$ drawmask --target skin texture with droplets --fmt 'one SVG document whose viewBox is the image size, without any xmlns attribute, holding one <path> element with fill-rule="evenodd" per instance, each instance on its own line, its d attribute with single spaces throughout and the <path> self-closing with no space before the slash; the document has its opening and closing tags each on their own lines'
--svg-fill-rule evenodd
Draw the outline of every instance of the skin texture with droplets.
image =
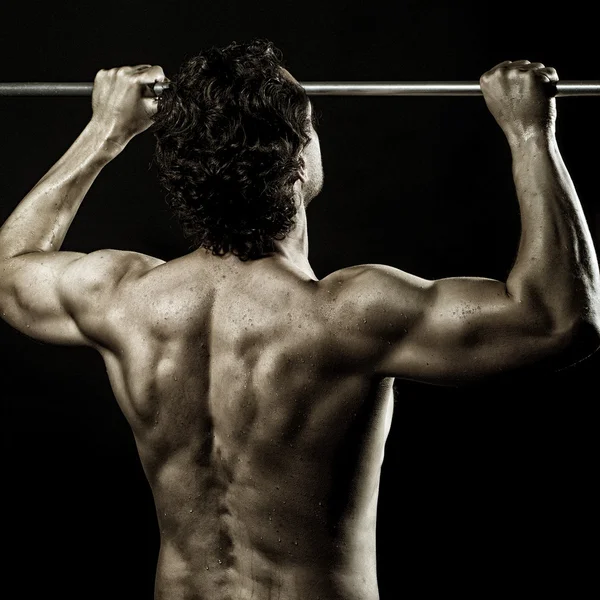
<svg viewBox="0 0 600 600">
<path fill-rule="evenodd" d="M 536 363 L 568 364 L 587 356 L 598 347 L 598 265 L 582 210 L 554 139 L 555 104 L 544 93 L 543 82 L 556 76 L 542 65 L 522 61 L 502 63 L 481 77 L 486 103 L 508 138 L 524 228 L 518 258 L 506 282 L 471 277 L 428 281 L 385 265 L 360 265 L 317 279 L 308 260 L 306 206 L 320 191 L 323 180 L 319 141 L 314 128 L 294 190 L 298 215 L 295 229 L 265 259 L 243 262 L 232 256 L 216 257 L 201 249 L 169 262 L 133 252 L 102 250 L 86 254 L 59 251 L 65 234 L 95 176 L 136 136 L 150 126 L 153 100 L 141 97 L 139 86 L 165 77 L 160 67 L 144 65 L 99 72 L 95 84 L 92 120 L 69 150 L 26 196 L 0 230 L 0 308 L 4 319 L 19 331 L 48 343 L 89 345 L 102 354 L 116 399 L 129 422 L 155 501 L 161 537 L 155 600 L 377 600 L 375 529 L 381 463 L 392 417 L 394 376 L 438 384 L 456 384 L 493 376 Z"/>
</svg>

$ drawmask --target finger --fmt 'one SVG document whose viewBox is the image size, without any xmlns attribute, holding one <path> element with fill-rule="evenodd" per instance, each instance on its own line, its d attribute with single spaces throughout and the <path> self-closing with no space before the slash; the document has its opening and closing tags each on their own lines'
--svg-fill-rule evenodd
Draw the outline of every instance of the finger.
<svg viewBox="0 0 600 600">
<path fill-rule="evenodd" d="M 122 69 L 127 72 L 132 73 L 137 73 L 141 71 L 143 71 L 153 66 L 149 64 L 141 64 L 137 65 L 131 65 L 119 67 Z"/>
<path fill-rule="evenodd" d="M 144 73 L 144 78 L 145 88 L 149 91 L 151 96 L 156 99 L 161 95 L 161 91 L 155 91 L 154 87 L 157 82 L 162 82 L 169 81 L 165 75 L 163 70 L 160 66 L 156 66 Z M 149 76 L 149 80 L 145 79 Z"/>
<path fill-rule="evenodd" d="M 555 83 L 559 81 L 559 78 L 557 72 L 554 68 L 550 67 L 545 67 L 538 70 L 543 75 L 548 79 L 548 81 Z"/>
<path fill-rule="evenodd" d="M 481 75 L 480 80 L 482 82 L 486 81 L 489 77 L 499 69 L 500 69 L 507 66 L 512 62 L 508 60 L 500 63 L 499 63 Z"/>
<path fill-rule="evenodd" d="M 495 66 L 488 70 L 486 74 L 489 74 L 499 69 L 507 66 L 511 64 L 512 61 L 508 60 L 502 62 L 495 65 Z"/>
<path fill-rule="evenodd" d="M 491 69 L 485 73 L 483 77 L 489 76 L 499 70 L 506 68 L 510 69 L 513 68 L 519 68 L 524 66 L 530 64 L 530 61 L 526 60 L 522 60 L 512 61 L 508 60 L 497 64 Z"/>
<path fill-rule="evenodd" d="M 539 62 L 531 62 L 533 63 L 528 63 L 515 67 L 522 71 L 535 70 L 546 68 L 544 64 Z"/>
<path fill-rule="evenodd" d="M 161 66 L 157 65 L 153 65 L 146 68 L 138 73 L 138 80 L 145 83 L 154 83 L 157 81 L 164 81 L 166 78 L 165 74 Z"/>
<path fill-rule="evenodd" d="M 143 97 L 142 102 L 146 113 L 150 118 L 157 112 L 159 105 L 159 96 L 153 96 L 151 97 Z"/>
</svg>

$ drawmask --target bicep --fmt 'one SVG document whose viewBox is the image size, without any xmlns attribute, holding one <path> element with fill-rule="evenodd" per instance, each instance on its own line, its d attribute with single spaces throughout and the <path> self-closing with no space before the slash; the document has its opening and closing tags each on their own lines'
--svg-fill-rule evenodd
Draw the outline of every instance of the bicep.
<svg viewBox="0 0 600 600">
<path fill-rule="evenodd" d="M 432 281 L 421 279 L 389 267 L 372 266 L 361 275 L 364 299 L 359 304 L 360 310 L 370 324 L 365 334 L 368 338 L 367 346 L 371 349 L 374 369 L 377 374 L 445 385 L 471 381 L 523 367 L 548 357 L 554 350 L 557 344 L 556 338 L 550 334 L 552 327 L 542 309 L 521 303 L 508 294 L 505 284 L 499 281 L 481 278 L 451 278 Z"/>
</svg>

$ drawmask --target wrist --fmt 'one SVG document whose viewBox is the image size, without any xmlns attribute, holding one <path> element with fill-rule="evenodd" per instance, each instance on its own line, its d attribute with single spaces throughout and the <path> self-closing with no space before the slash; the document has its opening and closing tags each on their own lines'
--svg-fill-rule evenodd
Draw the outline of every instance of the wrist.
<svg viewBox="0 0 600 600">
<path fill-rule="evenodd" d="M 514 151 L 547 147 L 555 143 L 555 132 L 553 127 L 529 127 L 519 131 L 509 131 L 505 132 L 511 150 Z"/>
<path fill-rule="evenodd" d="M 548 161 L 553 162 L 560 155 L 554 133 L 540 132 L 535 135 L 523 136 L 512 141 L 510 147 L 512 158 L 512 166 L 513 176 L 518 178 L 524 176 L 531 178 L 533 172 L 540 168 L 542 164 L 549 165 Z"/>
<path fill-rule="evenodd" d="M 117 131 L 115 128 L 92 117 L 88 123 L 84 131 L 92 137 L 98 150 L 99 159 L 108 162 L 116 157 L 122 152 L 133 136 L 127 134 L 121 131 Z"/>
</svg>

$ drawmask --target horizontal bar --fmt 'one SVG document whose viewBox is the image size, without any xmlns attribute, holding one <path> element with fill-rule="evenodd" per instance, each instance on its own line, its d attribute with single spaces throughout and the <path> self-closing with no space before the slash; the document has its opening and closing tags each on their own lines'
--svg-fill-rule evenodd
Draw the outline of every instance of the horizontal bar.
<svg viewBox="0 0 600 600">
<path fill-rule="evenodd" d="M 482 92 L 478 81 L 468 82 L 447 81 L 445 82 L 324 82 L 309 82 L 301 84 L 306 90 L 309 95 L 372 96 L 481 96 Z M 558 81 L 557 86 L 557 96 L 600 96 L 600 81 Z"/>
<path fill-rule="evenodd" d="M 354 96 L 477 96 L 482 94 L 479 82 L 465 82 L 447 81 L 445 82 L 306 82 L 301 84 L 309 95 Z M 0 96 L 91 96 L 93 83 L 0 83 Z M 574 81 L 565 80 L 557 83 L 557 96 L 600 96 L 600 80 Z M 159 95 L 170 86 L 167 82 L 159 82 L 149 87 L 155 95 Z"/>
<path fill-rule="evenodd" d="M 12 82 L 14 83 L 0 83 L 0 96 L 91 96 L 93 88 L 93 83 L 87 83 L 83 82 L 79 83 L 34 82 L 30 83 Z M 168 85 L 157 83 L 152 86 L 148 85 L 150 93 L 160 95 L 164 89 L 168 89 Z"/>
</svg>

